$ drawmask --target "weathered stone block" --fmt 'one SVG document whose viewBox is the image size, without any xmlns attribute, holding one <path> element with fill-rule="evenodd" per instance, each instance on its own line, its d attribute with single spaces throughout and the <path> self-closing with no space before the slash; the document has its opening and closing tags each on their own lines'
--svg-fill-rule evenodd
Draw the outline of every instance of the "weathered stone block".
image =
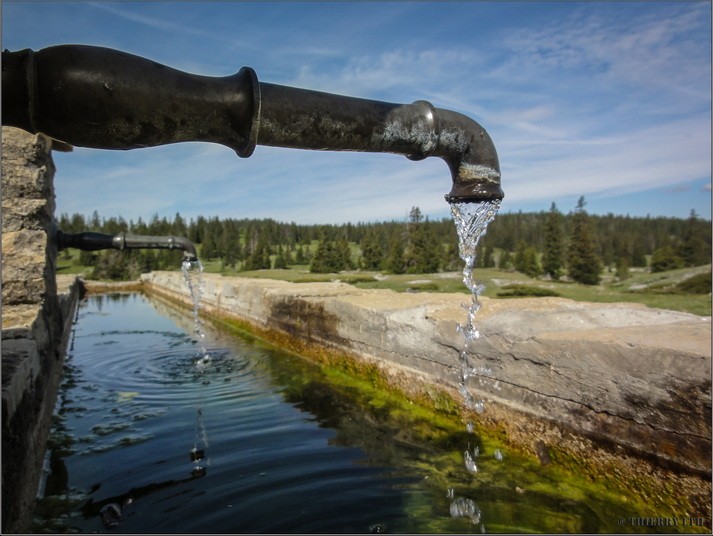
<svg viewBox="0 0 713 536">
<path fill-rule="evenodd" d="M 2 127 L 2 303 L 3 307 L 2 360 L 2 533 L 28 532 L 32 508 L 39 480 L 41 466 L 64 355 L 66 327 L 56 292 L 56 247 L 53 242 L 54 220 L 53 162 L 51 156 L 52 140 L 42 135 L 33 135 L 15 128 Z"/>
<path fill-rule="evenodd" d="M 27 229 L 2 233 L 2 292 L 3 304 L 7 306 L 22 304 L 41 303 L 45 289 L 45 266 L 47 242 L 47 233 L 42 230 L 32 231 Z"/>
</svg>

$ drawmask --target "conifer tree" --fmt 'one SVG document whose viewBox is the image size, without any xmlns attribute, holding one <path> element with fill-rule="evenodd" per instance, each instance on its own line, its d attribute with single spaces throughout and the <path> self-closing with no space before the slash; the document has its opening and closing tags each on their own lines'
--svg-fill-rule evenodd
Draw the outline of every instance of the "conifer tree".
<svg viewBox="0 0 713 536">
<path fill-rule="evenodd" d="M 349 243 L 345 237 L 341 237 L 334 245 L 334 252 L 333 271 L 338 272 L 344 270 L 351 270 L 354 266 L 351 257 L 351 252 Z"/>
<path fill-rule="evenodd" d="M 246 259 L 243 268 L 245 271 L 250 270 L 271 269 L 270 250 L 264 238 L 261 237 L 250 254 Z"/>
<path fill-rule="evenodd" d="M 439 244 L 430 226 L 428 219 L 420 224 L 414 241 L 412 245 L 414 253 L 414 257 L 415 263 L 413 267 L 415 273 L 433 273 L 437 272 L 440 264 L 440 259 Z"/>
<path fill-rule="evenodd" d="M 564 238 L 562 228 L 562 216 L 553 201 L 546 219 L 544 237 L 545 241 L 544 252 L 542 260 L 542 269 L 544 273 L 556 280 L 562 275 L 564 252 Z"/>
<path fill-rule="evenodd" d="M 449 227 L 449 231 L 447 238 L 447 243 L 446 247 L 443 251 L 443 260 L 442 265 L 446 271 L 460 270 L 462 266 L 463 262 L 459 255 L 459 246 L 457 234 L 455 230 Z"/>
<path fill-rule="evenodd" d="M 204 216 L 198 216 L 195 222 L 191 219 L 191 223 L 189 227 L 188 234 L 188 239 L 192 241 L 195 244 L 199 244 L 203 242 L 203 235 L 206 223 Z"/>
<path fill-rule="evenodd" d="M 209 219 L 206 223 L 203 239 L 201 254 L 203 258 L 210 260 L 221 256 L 219 241 L 222 235 L 222 227 L 220 222 L 217 217 Z"/>
<path fill-rule="evenodd" d="M 360 261 L 361 261 L 361 266 L 366 270 L 380 270 L 384 260 L 384 250 L 382 244 L 382 239 L 381 232 L 375 227 L 371 227 L 366 233 L 360 244 L 362 253 Z"/>
<path fill-rule="evenodd" d="M 494 255 L 494 251 L 492 245 L 487 245 L 484 250 L 483 255 L 483 268 L 491 268 L 495 267 Z"/>
<path fill-rule="evenodd" d="M 628 257 L 623 256 L 618 259 L 616 267 L 616 276 L 619 281 L 624 281 L 630 277 L 629 268 L 629 261 Z"/>
<path fill-rule="evenodd" d="M 410 222 L 408 226 L 408 244 L 405 255 L 406 273 L 432 273 L 437 272 L 440 264 L 440 246 L 433 232 L 429 220 L 426 218 L 424 222 L 419 207 L 412 207 L 410 215 Z"/>
<path fill-rule="evenodd" d="M 182 237 L 186 237 L 188 233 L 188 229 L 185 223 L 185 221 L 181 216 L 179 212 L 176 212 L 172 226 L 172 234 L 176 236 Z"/>
<path fill-rule="evenodd" d="M 330 240 L 324 233 L 310 264 L 310 271 L 317 273 L 335 273 L 344 270 L 350 269 L 353 267 L 349 245 L 345 237 L 343 237 L 337 241 Z"/>
<path fill-rule="evenodd" d="M 583 195 L 579 200 L 575 212 L 572 217 L 570 240 L 568 254 L 568 274 L 574 281 L 590 285 L 595 285 L 599 283 L 602 269 L 602 263 L 596 251 L 595 241 L 587 213 L 584 208 L 586 204 Z"/>
<path fill-rule="evenodd" d="M 102 224 L 97 210 L 94 210 L 90 221 L 88 225 L 90 231 L 94 231 L 98 232 L 102 230 Z"/>
<path fill-rule="evenodd" d="M 515 255 L 513 261 L 513 265 L 516 270 L 524 274 L 525 266 L 525 250 L 527 249 L 527 245 L 524 240 L 520 239 L 517 243 L 515 251 Z"/>
<path fill-rule="evenodd" d="M 280 244 L 278 247 L 277 255 L 274 262 L 274 269 L 288 269 L 288 260 L 283 249 Z"/>
<path fill-rule="evenodd" d="M 503 270 L 508 270 L 512 264 L 510 252 L 506 250 L 503 250 L 500 255 L 498 262 L 498 269 Z"/>
<path fill-rule="evenodd" d="M 400 233 L 397 231 L 393 233 L 389 243 L 388 251 L 384 267 L 388 271 L 395 274 L 400 274 L 405 272 L 405 265 L 403 241 L 399 235 Z"/>
<path fill-rule="evenodd" d="M 678 249 L 678 256 L 682 259 L 684 267 L 695 266 L 710 263 L 710 244 L 706 245 L 706 242 L 700 231 L 701 227 L 698 224 L 698 214 L 692 209 L 686 224 L 680 247 Z"/>
<path fill-rule="evenodd" d="M 295 262 L 297 264 L 304 264 L 307 262 L 307 258 L 305 254 L 304 248 L 303 244 L 296 247 Z"/>
<path fill-rule="evenodd" d="M 639 267 L 647 267 L 646 251 L 643 241 L 639 240 L 635 240 L 632 247 L 632 266 Z"/>
<path fill-rule="evenodd" d="M 537 256 L 537 251 L 533 246 L 529 246 L 522 240 L 520 240 L 517 246 L 514 264 L 515 269 L 520 272 L 531 277 L 537 277 L 541 272 Z"/>
<path fill-rule="evenodd" d="M 235 267 L 237 262 L 241 258 L 239 235 L 236 230 L 231 228 L 231 226 L 224 222 L 220 248 L 223 254 L 222 256 L 223 262 L 225 266 Z"/>
<path fill-rule="evenodd" d="M 330 243 L 326 237 L 323 234 L 318 243 L 317 248 L 312 258 L 310 265 L 310 271 L 316 273 L 327 273 L 331 272 L 329 267 L 330 261 L 329 259 L 332 253 Z"/>
</svg>

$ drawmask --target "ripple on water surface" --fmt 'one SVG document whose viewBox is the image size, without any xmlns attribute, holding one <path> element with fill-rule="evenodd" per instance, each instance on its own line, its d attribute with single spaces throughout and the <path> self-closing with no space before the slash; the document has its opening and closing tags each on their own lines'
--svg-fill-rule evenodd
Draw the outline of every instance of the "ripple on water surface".
<svg viewBox="0 0 713 536">
<path fill-rule="evenodd" d="M 93 490 L 81 516 L 77 511 L 64 521 L 82 531 L 101 530 L 101 506 L 126 503 L 120 530 L 130 532 L 182 532 L 227 531 L 316 530 L 365 532 L 371 524 L 383 522 L 371 497 L 381 497 L 393 506 L 381 505 L 381 512 L 395 518 L 402 509 L 402 493 L 392 487 L 396 481 L 380 476 L 384 469 L 364 464 L 364 453 L 358 448 L 336 448 L 329 443 L 336 434 L 292 403 L 286 403 L 279 387 L 272 384 L 265 362 L 268 352 L 238 340 L 225 347 L 208 344 L 200 350 L 193 339 L 155 311 L 143 297 L 92 298 L 83 305 L 61 395 L 62 413 L 62 429 L 69 431 L 72 455 L 60 458 L 67 470 L 67 481 L 59 484 L 60 489 Z M 201 368 L 195 365 L 204 350 L 210 357 L 209 366 Z M 344 508 L 341 520 L 335 521 L 334 509 Z M 89 395 L 80 400 L 77 393 Z"/>
</svg>

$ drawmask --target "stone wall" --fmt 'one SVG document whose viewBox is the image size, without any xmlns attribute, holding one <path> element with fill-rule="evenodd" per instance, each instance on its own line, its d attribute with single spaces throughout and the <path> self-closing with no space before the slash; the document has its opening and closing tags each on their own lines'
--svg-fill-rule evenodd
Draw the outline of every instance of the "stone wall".
<svg viewBox="0 0 713 536">
<path fill-rule="evenodd" d="M 476 365 L 488 369 L 487 374 L 472 378 L 470 388 L 486 401 L 486 412 L 475 417 L 481 421 L 494 420 L 537 453 L 543 443 L 557 449 L 570 432 L 619 453 L 631 453 L 665 468 L 711 477 L 711 318 L 637 305 L 584 303 L 558 298 L 495 300 L 484 299 L 476 324 L 482 336 L 474 349 Z M 238 317 L 261 329 L 278 330 L 377 364 L 392 377 L 403 377 L 402 386 L 437 385 L 457 394 L 459 360 L 464 340 L 455 327 L 465 319 L 465 294 L 406 294 L 380 290 L 363 290 L 341 283 L 296 284 L 262 279 L 230 278 L 204 273 L 204 308 L 213 315 Z M 143 275 L 145 290 L 176 298 L 190 304 L 187 288 L 179 272 L 157 272 Z M 555 424 L 554 431 L 541 423 Z"/>
<path fill-rule="evenodd" d="M 79 290 L 78 285 L 72 285 L 66 294 L 58 296 L 55 279 L 57 246 L 53 243 L 54 197 L 53 178 L 55 170 L 51 155 L 52 140 L 41 135 L 36 136 L 11 127 L 2 127 L 2 533 L 27 532 L 41 472 L 42 463 L 67 342 Z"/>
</svg>

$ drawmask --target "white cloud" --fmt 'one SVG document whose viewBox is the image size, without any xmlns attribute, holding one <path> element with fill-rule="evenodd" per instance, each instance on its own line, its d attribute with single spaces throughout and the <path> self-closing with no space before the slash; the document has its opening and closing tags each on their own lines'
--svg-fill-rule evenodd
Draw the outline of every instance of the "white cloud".
<svg viewBox="0 0 713 536">
<path fill-rule="evenodd" d="M 655 10 L 637 12 L 638 16 L 604 16 L 591 9 L 580 8 L 567 17 L 540 28 L 520 28 L 504 39 L 509 51 L 508 60 L 496 71 L 498 78 L 516 81 L 534 82 L 536 87 L 554 75 L 562 81 L 568 80 L 572 92 L 588 86 L 602 91 L 613 90 L 618 92 L 625 88 L 640 95 L 648 95 L 649 106 L 656 107 L 674 97 L 687 109 L 702 103 L 710 103 L 710 29 L 710 10 L 702 3 L 697 5 L 689 3 L 681 6 L 673 6 L 666 12 Z M 701 39 L 708 32 L 708 40 Z M 682 98 L 694 100 L 687 103 Z"/>
<path fill-rule="evenodd" d="M 471 78 L 470 71 L 474 65 L 477 55 L 471 48 L 435 48 L 419 50 L 408 50 L 401 47 L 387 52 L 362 54 L 350 57 L 344 66 L 335 71 L 331 68 L 322 69 L 319 65 L 309 64 L 302 65 L 297 77 L 288 83 L 299 87 L 318 88 L 322 91 L 366 97 L 377 94 L 384 95 L 412 95 L 411 100 L 430 98 L 438 102 L 452 93 L 459 94 L 452 89 L 455 80 L 460 86 L 463 77 Z"/>
<path fill-rule="evenodd" d="M 554 195 L 561 196 L 582 194 L 616 192 L 627 193 L 668 186 L 674 183 L 709 177 L 711 172 L 711 144 L 710 133 L 701 135 L 710 124 L 705 118 L 692 118 L 619 134 L 608 143 L 603 140 L 597 145 L 584 145 L 576 149 L 570 148 L 554 158 L 541 157 L 531 166 L 521 154 L 516 164 L 510 165 L 507 159 L 503 171 L 503 187 L 510 200 L 524 200 L 551 199 Z"/>
</svg>

